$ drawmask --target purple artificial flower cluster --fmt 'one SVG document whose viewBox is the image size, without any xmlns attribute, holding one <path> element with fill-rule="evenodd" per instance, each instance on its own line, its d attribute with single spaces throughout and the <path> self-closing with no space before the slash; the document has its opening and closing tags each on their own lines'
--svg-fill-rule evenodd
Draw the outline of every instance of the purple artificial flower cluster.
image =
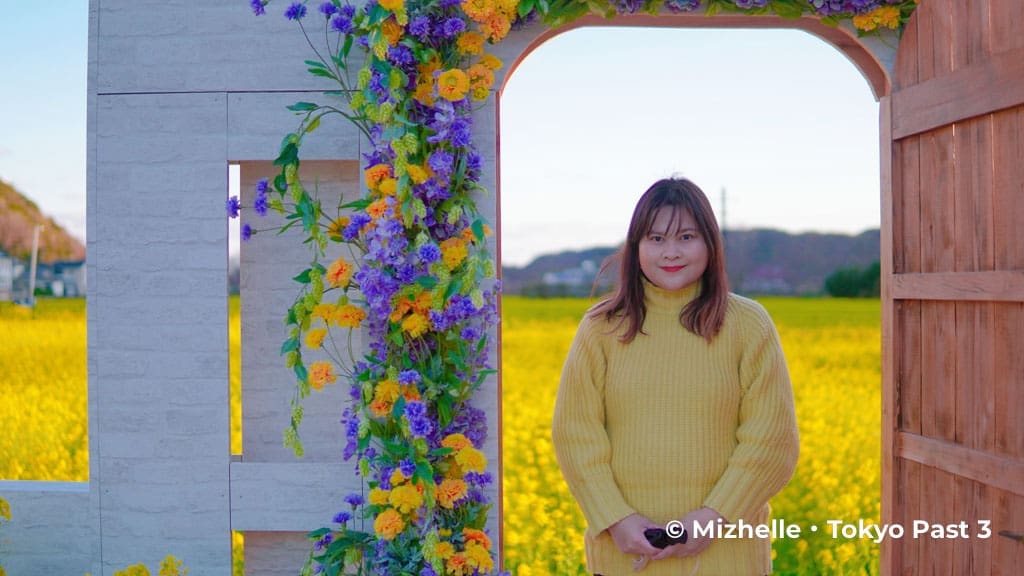
<svg viewBox="0 0 1024 576">
<path fill-rule="evenodd" d="M 808 0 L 808 3 L 815 13 L 822 16 L 828 16 L 837 14 L 850 13 L 858 14 L 868 12 L 883 5 L 899 3 L 901 0 Z"/>
<path fill-rule="evenodd" d="M 665 4 L 665 8 L 671 12 L 675 13 L 690 12 L 700 8 L 700 0 L 666 0 Z"/>
</svg>

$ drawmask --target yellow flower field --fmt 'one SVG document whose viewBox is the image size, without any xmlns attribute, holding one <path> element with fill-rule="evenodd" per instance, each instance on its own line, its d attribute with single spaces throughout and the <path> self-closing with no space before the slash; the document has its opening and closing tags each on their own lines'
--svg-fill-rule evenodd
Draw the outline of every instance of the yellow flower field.
<svg viewBox="0 0 1024 576">
<path fill-rule="evenodd" d="M 877 574 L 878 547 L 867 540 L 833 540 L 824 527 L 828 519 L 879 521 L 880 344 L 878 301 L 763 299 L 778 326 L 793 379 L 801 437 L 801 457 L 794 480 L 772 502 L 774 516 L 804 527 L 803 538 L 775 541 L 775 569 L 778 574 Z M 550 441 L 550 422 L 561 364 L 588 300 L 530 300 L 507 296 L 503 301 L 503 326 L 505 567 L 515 575 L 556 575 L 585 574 L 582 545 L 583 518 L 559 475 Z M 0 418 L 5 432 L 0 436 L 0 479 L 87 480 L 88 472 L 86 383 L 85 308 L 83 300 L 43 300 L 34 312 L 0 303 L 0 398 Z M 232 417 L 232 452 L 240 452 L 238 356 L 231 361 Z M 238 350 L 238 298 L 231 301 L 231 343 Z M 241 549 L 241 535 L 235 535 L 236 548 Z M 814 534 L 808 530 L 813 523 L 821 528 Z"/>
</svg>

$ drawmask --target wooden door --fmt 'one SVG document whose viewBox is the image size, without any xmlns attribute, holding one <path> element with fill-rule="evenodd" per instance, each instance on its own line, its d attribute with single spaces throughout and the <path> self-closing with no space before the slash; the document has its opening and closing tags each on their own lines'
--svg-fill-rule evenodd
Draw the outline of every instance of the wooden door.
<svg viewBox="0 0 1024 576">
<path fill-rule="evenodd" d="M 882 522 L 903 526 L 903 538 L 887 538 L 882 545 L 882 574 L 1020 575 L 1024 569 L 1024 443 L 1024 31 L 1024 3 L 1019 0 L 929 0 L 919 5 L 898 48 L 891 96 L 882 99 L 883 337 L 883 466 Z M 913 534 L 924 522 L 929 523 L 926 534 Z"/>
</svg>

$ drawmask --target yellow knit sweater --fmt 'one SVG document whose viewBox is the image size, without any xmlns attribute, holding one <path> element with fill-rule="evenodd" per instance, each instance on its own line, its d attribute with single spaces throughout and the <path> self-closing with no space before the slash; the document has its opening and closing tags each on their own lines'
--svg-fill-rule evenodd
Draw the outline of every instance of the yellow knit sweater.
<svg viewBox="0 0 1024 576">
<path fill-rule="evenodd" d="M 633 557 L 619 552 L 606 528 L 630 514 L 641 513 L 660 525 L 707 505 L 730 522 L 768 523 L 768 500 L 789 481 L 798 459 L 798 439 L 791 384 L 776 330 L 766 311 L 755 301 L 731 294 L 722 330 L 711 343 L 687 330 L 679 323 L 679 312 L 698 293 L 698 284 L 673 293 L 644 282 L 647 314 L 642 331 L 629 345 L 619 342 L 614 322 L 584 317 L 564 365 L 553 421 L 553 441 L 559 466 L 588 523 L 585 537 L 587 570 L 607 576 L 631 576 Z M 769 539 L 718 539 L 700 555 L 698 575 L 745 576 L 772 572 Z M 672 558 L 650 563 L 642 573 L 646 576 L 685 576 L 697 566 L 695 558 Z"/>
</svg>

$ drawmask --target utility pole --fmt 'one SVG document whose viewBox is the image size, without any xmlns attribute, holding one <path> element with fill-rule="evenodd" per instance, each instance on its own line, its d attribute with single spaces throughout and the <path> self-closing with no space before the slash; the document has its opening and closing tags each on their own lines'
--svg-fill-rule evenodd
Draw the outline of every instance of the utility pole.
<svg viewBox="0 0 1024 576">
<path fill-rule="evenodd" d="M 725 240 L 726 232 L 726 188 L 723 186 L 721 189 L 721 208 L 720 225 L 723 241 Z"/>
<path fill-rule="evenodd" d="M 34 309 L 35 301 L 34 294 L 36 279 L 36 275 L 38 256 L 38 252 L 39 236 L 42 226 L 37 224 L 34 229 L 29 281 L 29 292 L 28 301 L 30 306 Z"/>
</svg>

